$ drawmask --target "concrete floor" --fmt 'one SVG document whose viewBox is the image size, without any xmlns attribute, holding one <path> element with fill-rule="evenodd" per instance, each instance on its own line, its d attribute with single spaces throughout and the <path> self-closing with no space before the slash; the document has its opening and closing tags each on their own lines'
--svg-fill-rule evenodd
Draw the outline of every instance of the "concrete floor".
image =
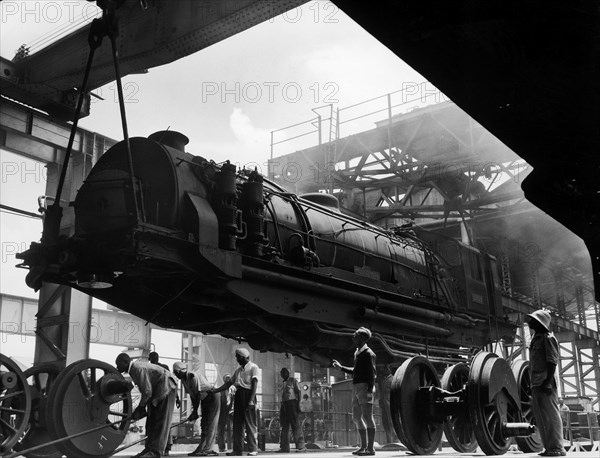
<svg viewBox="0 0 600 458">
<path fill-rule="evenodd" d="M 276 456 L 287 456 L 301 458 L 335 458 L 339 457 L 348 458 L 353 458 L 352 452 L 355 448 L 334 448 L 311 450 L 301 453 L 295 453 L 293 448 L 291 454 L 280 454 L 276 453 L 277 448 L 276 444 L 267 444 L 267 450 L 264 452 L 259 451 L 259 457 L 269 455 L 273 458 Z M 478 449 L 477 453 L 459 453 L 448 447 L 444 447 L 434 455 L 427 455 L 431 457 L 468 456 L 485 457 L 486 455 Z M 600 445 L 597 441 L 593 451 L 569 451 L 567 455 L 568 458 L 600 458 Z M 174 444 L 172 451 L 170 456 L 179 457 L 183 457 L 196 448 L 196 444 Z M 409 451 L 386 451 L 378 450 L 375 455 L 384 458 L 391 458 L 413 456 Z M 512 449 L 502 456 L 509 457 L 515 456 L 521 458 L 539 458 L 536 453 L 524 453 L 515 448 L 514 452 Z M 141 445 L 137 445 L 123 451 L 116 456 L 124 458 L 133 456 L 141 451 L 143 447 Z M 565 447 L 568 451 L 571 445 L 565 443 Z M 223 453 L 219 453 L 224 458 L 229 458 Z M 588 441 L 587 447 L 591 446 Z"/>
</svg>

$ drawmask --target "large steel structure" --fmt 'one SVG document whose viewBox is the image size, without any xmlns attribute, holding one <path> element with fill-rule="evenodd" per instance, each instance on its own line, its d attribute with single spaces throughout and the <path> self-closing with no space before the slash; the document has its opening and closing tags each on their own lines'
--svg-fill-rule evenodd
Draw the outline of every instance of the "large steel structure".
<svg viewBox="0 0 600 458">
<path fill-rule="evenodd" d="M 600 387 L 600 344 L 597 333 L 589 329 L 600 329 L 600 308 L 595 299 L 592 276 L 583 245 L 576 237 L 541 213 L 525 199 L 520 183 L 531 171 L 531 167 L 452 102 L 433 103 L 423 108 L 411 108 L 412 99 L 408 93 L 415 89 L 410 87 L 348 108 L 330 109 L 330 117 L 309 119 L 300 131 L 317 143 L 324 138 L 323 132 L 333 132 L 331 140 L 284 155 L 276 155 L 286 141 L 277 141 L 282 132 L 294 140 L 289 131 L 299 131 L 298 125 L 280 129 L 274 133 L 269 171 L 275 181 L 297 192 L 328 192 L 338 195 L 348 213 L 361 214 L 369 220 L 386 227 L 405 225 L 424 226 L 492 252 L 499 261 L 506 308 L 514 320 L 524 321 L 523 313 L 544 306 L 559 316 L 557 335 L 565 352 L 561 373 L 561 385 L 564 395 L 592 397 L 597 406 Z M 527 339 L 517 339 L 511 345 L 524 355 Z M 556 253 L 555 246 L 559 239 L 564 249 Z M 440 93 L 434 91 L 429 95 L 439 97 Z"/>
</svg>

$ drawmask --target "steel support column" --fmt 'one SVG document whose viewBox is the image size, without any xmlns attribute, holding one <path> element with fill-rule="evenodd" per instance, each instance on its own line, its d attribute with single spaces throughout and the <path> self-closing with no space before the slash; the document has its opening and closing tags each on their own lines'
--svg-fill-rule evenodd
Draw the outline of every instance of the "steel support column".
<svg viewBox="0 0 600 458">
<path fill-rule="evenodd" d="M 512 361 L 520 358 L 524 359 L 528 359 L 528 344 L 530 340 L 528 337 L 529 331 L 529 327 L 523 322 L 515 331 L 513 342 L 505 345 L 506 351 L 506 356 L 509 361 Z"/>
<path fill-rule="evenodd" d="M 556 301 L 557 307 L 559 313 L 562 317 L 566 317 L 565 297 L 563 277 L 563 273 L 561 267 L 553 270 L 553 274 L 555 282 Z"/>
<path fill-rule="evenodd" d="M 81 292 L 53 284 L 45 284 L 40 291 L 36 328 L 36 345 L 34 362 L 60 361 L 66 364 L 89 357 L 90 324 L 91 318 L 91 298 Z M 47 183 L 43 205 L 52 203 L 55 199 L 59 173 L 63 162 L 71 128 L 71 124 L 55 121 L 50 117 L 22 105 L 3 99 L 0 111 L 0 146 L 4 149 L 46 164 L 47 168 Z M 79 128 L 75 135 L 72 154 L 60 200 L 63 213 L 61 224 L 61 234 L 72 234 L 75 214 L 69 204 L 95 162 L 116 141 Z"/>
<path fill-rule="evenodd" d="M 581 386 L 580 369 L 578 361 L 578 353 L 572 338 L 574 336 L 566 336 L 568 340 L 562 342 L 560 337 L 557 335 L 559 339 L 560 354 L 559 375 L 559 379 L 560 389 L 563 396 L 581 396 L 582 391 Z"/>
<path fill-rule="evenodd" d="M 585 314 L 585 310 L 584 293 L 583 286 L 577 283 L 575 291 L 575 296 L 577 307 L 578 321 L 581 326 L 587 326 Z"/>
<path fill-rule="evenodd" d="M 541 299 L 539 281 L 538 270 L 538 266 L 537 262 L 530 262 L 529 265 L 530 276 L 531 292 L 531 296 L 534 304 L 537 308 L 541 307 L 542 303 Z"/>
<path fill-rule="evenodd" d="M 508 251 L 507 242 L 503 241 L 500 246 L 500 263 L 502 278 L 502 289 L 503 293 L 512 298 L 512 286 L 510 270 L 510 260 Z"/>
</svg>

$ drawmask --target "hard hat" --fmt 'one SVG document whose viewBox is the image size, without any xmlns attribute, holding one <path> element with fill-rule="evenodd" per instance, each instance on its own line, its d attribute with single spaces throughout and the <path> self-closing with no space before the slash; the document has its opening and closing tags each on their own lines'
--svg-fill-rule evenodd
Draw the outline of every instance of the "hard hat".
<svg viewBox="0 0 600 458">
<path fill-rule="evenodd" d="M 530 314 L 526 315 L 534 319 L 538 322 L 549 332 L 550 332 L 550 330 L 551 316 L 549 312 L 545 310 L 536 310 Z"/>
</svg>

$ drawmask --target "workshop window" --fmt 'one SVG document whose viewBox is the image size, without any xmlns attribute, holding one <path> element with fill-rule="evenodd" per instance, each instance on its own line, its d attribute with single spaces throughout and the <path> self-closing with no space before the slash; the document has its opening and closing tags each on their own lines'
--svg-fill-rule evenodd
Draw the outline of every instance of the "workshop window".
<svg viewBox="0 0 600 458">
<path fill-rule="evenodd" d="M 209 383 L 216 384 L 216 386 L 220 386 L 217 382 L 217 368 L 216 364 L 212 363 L 205 363 L 205 376 L 207 380 Z"/>
</svg>

